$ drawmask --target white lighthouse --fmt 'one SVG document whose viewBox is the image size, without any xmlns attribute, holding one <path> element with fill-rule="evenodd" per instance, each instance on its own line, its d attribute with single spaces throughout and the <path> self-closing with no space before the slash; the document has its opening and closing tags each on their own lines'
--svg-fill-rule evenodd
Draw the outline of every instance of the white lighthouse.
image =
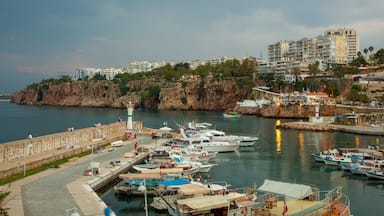
<svg viewBox="0 0 384 216">
<path fill-rule="evenodd" d="M 133 129 L 133 106 L 130 100 L 129 103 L 127 106 L 128 117 L 127 124 L 127 129 L 128 131 L 132 131 Z"/>
</svg>

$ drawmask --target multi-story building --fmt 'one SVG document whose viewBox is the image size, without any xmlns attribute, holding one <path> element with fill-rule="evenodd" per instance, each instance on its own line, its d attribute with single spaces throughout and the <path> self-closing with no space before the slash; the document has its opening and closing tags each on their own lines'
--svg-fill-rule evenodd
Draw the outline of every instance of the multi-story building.
<svg viewBox="0 0 384 216">
<path fill-rule="evenodd" d="M 164 66 L 169 63 L 162 61 L 164 62 L 158 62 L 140 61 L 132 61 L 134 62 L 130 62 L 123 70 L 124 72 L 133 74 L 136 73 L 148 72 L 151 71 L 156 68 Z M 171 64 L 170 62 L 169 64 Z"/>
<path fill-rule="evenodd" d="M 92 79 L 96 74 L 98 74 L 106 77 L 106 79 L 111 80 L 118 74 L 122 73 L 122 69 L 120 68 L 115 68 L 111 67 L 109 68 L 79 68 L 75 71 L 74 80 L 82 80 L 86 78 Z"/>
<path fill-rule="evenodd" d="M 335 35 L 344 36 L 345 38 L 346 45 L 344 49 L 345 49 L 345 59 L 346 63 L 349 63 L 353 61 L 353 59 L 357 58 L 357 53 L 359 52 L 360 48 L 360 39 L 359 35 L 357 31 L 351 28 L 341 28 L 337 29 L 333 29 L 325 31 L 324 35 L 328 36 Z"/>
<path fill-rule="evenodd" d="M 268 47 L 269 61 L 273 62 L 284 61 L 288 61 L 289 59 L 289 47 L 290 41 L 288 41 L 284 40 L 286 41 L 281 41 L 274 44 L 269 45 Z"/>
<path fill-rule="evenodd" d="M 262 62 L 259 66 L 259 71 L 273 71 L 276 73 L 288 73 L 294 66 L 299 64 L 301 70 L 302 69 L 307 68 L 308 65 L 318 61 L 320 62 L 321 69 L 326 69 L 335 64 L 346 64 L 351 62 L 355 59 L 360 48 L 359 41 L 359 37 L 356 31 L 352 29 L 345 29 L 334 29 L 325 31 L 324 34 L 313 38 L 306 38 L 296 41 L 288 41 L 284 40 L 268 46 L 269 63 Z"/>
</svg>

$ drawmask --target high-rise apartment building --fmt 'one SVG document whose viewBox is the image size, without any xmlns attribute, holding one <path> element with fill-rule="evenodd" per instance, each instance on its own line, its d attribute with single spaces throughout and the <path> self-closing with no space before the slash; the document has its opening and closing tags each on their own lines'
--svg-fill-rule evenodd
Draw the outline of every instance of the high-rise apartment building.
<svg viewBox="0 0 384 216">
<path fill-rule="evenodd" d="M 358 34 L 357 31 L 351 28 L 340 28 L 338 29 L 333 29 L 325 31 L 324 35 L 327 36 L 335 35 L 340 36 L 344 36 L 346 44 L 345 49 L 345 59 L 346 63 L 349 63 L 353 61 L 353 59 L 357 58 L 357 53 L 359 52 L 360 48 L 360 39 Z"/>
<path fill-rule="evenodd" d="M 312 38 L 306 38 L 296 41 L 290 41 L 284 40 L 268 46 L 269 61 L 274 62 L 298 62 L 311 63 L 318 61 L 325 65 L 340 64 L 346 64 L 351 62 L 355 59 L 360 48 L 359 41 L 359 37 L 357 33 L 354 29 L 349 29 L 344 28 L 340 29 L 336 29 L 328 30 L 322 35 Z"/>
</svg>

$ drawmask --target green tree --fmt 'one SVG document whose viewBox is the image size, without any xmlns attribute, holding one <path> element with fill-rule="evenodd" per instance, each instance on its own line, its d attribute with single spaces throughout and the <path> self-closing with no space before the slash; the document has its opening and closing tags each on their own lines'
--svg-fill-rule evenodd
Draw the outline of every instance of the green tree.
<svg viewBox="0 0 384 216">
<path fill-rule="evenodd" d="M 371 55 L 374 49 L 374 47 L 373 46 L 369 46 L 369 48 L 368 48 Z"/>
<path fill-rule="evenodd" d="M 317 61 L 313 64 L 310 64 L 308 65 L 309 73 L 314 76 L 315 76 L 320 73 L 320 69 L 319 68 L 320 63 L 321 62 Z"/>
<path fill-rule="evenodd" d="M 364 51 L 365 56 L 367 56 L 368 50 L 369 52 L 368 48 L 364 48 L 363 53 Z"/>
<path fill-rule="evenodd" d="M 380 64 L 384 64 L 384 49 L 382 48 L 383 49 L 379 49 L 374 56 L 376 63 Z"/>
<path fill-rule="evenodd" d="M 293 67 L 291 72 L 295 77 L 295 83 L 296 83 L 300 80 L 298 79 L 300 74 L 301 74 L 300 68 L 298 67 Z"/>
<path fill-rule="evenodd" d="M 197 75 L 198 75 L 203 78 L 204 77 L 205 77 L 209 74 L 210 70 L 210 66 L 208 65 L 202 65 L 198 66 L 195 70 Z"/>
<path fill-rule="evenodd" d="M 365 58 L 361 55 L 360 55 L 350 63 L 352 64 L 350 65 L 358 67 L 362 65 L 366 65 L 367 63 Z"/>
<path fill-rule="evenodd" d="M 93 78 L 92 76 L 92 80 L 107 80 L 105 75 L 101 75 L 100 73 L 96 73 L 94 76 Z"/>
</svg>

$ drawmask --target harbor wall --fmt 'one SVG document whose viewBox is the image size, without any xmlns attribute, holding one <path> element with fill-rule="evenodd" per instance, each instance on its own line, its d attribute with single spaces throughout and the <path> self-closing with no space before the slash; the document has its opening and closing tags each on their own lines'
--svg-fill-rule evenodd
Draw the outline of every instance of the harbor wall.
<svg viewBox="0 0 384 216">
<path fill-rule="evenodd" d="M 69 130 L 66 132 L 58 133 L 10 142 L 0 144 L 0 179 L 10 175 L 23 172 L 25 164 L 27 170 L 38 167 L 53 161 L 65 158 L 87 151 L 96 151 L 97 146 L 103 145 L 124 138 L 124 133 L 126 129 L 126 122 L 116 122 L 116 123 L 75 130 Z"/>
<path fill-rule="evenodd" d="M 315 105 L 308 105 L 292 104 L 280 105 L 273 104 L 260 107 L 242 107 L 238 106 L 234 109 L 242 114 L 249 115 L 257 115 L 265 117 L 280 118 L 297 118 L 308 119 L 316 115 Z M 374 113 L 384 113 L 384 108 L 354 106 L 335 104 L 337 105 L 319 105 L 319 116 L 336 116 L 354 112 L 355 113 L 367 113 L 365 114 Z"/>
</svg>

